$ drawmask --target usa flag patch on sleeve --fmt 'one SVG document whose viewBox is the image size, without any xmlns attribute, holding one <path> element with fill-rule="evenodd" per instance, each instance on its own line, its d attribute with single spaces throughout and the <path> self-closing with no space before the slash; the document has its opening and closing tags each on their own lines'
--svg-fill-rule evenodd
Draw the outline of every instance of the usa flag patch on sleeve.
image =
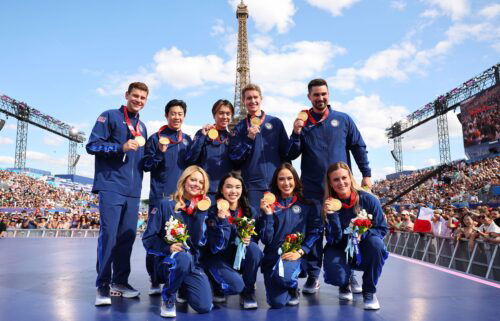
<svg viewBox="0 0 500 321">
<path fill-rule="evenodd" d="M 97 121 L 100 122 L 104 123 L 106 121 L 106 117 L 102 116 L 101 116 L 97 118 Z"/>
</svg>

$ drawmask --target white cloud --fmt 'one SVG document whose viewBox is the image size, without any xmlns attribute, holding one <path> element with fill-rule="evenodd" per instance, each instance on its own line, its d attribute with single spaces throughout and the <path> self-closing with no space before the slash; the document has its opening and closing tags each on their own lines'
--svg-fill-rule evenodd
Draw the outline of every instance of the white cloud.
<svg viewBox="0 0 500 321">
<path fill-rule="evenodd" d="M 438 139 L 437 124 L 435 119 L 434 119 L 404 134 L 403 145 L 403 149 L 407 151 L 421 151 L 426 150 L 431 148 L 438 143 Z M 449 112 L 447 115 L 449 135 L 449 137 L 462 137 L 462 127 L 454 113 Z"/>
<path fill-rule="evenodd" d="M 2 164 L 8 166 L 14 166 L 14 157 L 4 156 L 0 156 L 0 164 Z"/>
<path fill-rule="evenodd" d="M 66 140 L 60 136 L 47 134 L 43 136 L 43 143 L 50 146 L 60 146 L 64 144 Z"/>
<path fill-rule="evenodd" d="M 334 16 L 338 16 L 342 15 L 342 10 L 347 9 L 356 3 L 360 1 L 358 0 L 334 0 L 336 1 L 328 0 L 306 0 L 309 4 L 315 7 L 319 8 L 328 12 Z"/>
<path fill-rule="evenodd" d="M 438 42 L 432 47 L 427 49 L 418 50 L 417 45 L 409 41 L 405 41 L 399 44 L 394 45 L 390 48 L 377 52 L 366 59 L 359 68 L 344 68 L 338 69 L 335 75 L 329 79 L 332 81 L 332 87 L 341 90 L 355 89 L 357 80 L 376 80 L 384 78 L 391 78 L 399 81 L 403 81 L 413 74 L 424 74 L 427 67 L 439 58 L 445 56 L 457 46 L 471 39 L 476 41 L 487 42 L 496 50 L 500 52 L 500 27 L 488 22 L 476 24 L 466 24 L 460 23 L 454 24 L 447 30 L 445 39 Z"/>
<path fill-rule="evenodd" d="M 42 162 L 46 164 L 50 164 L 53 168 L 58 166 L 63 167 L 67 166 L 68 162 L 67 158 L 65 157 L 63 158 L 53 157 L 47 154 L 40 152 L 32 151 L 28 150 L 26 153 L 26 159 L 30 161 L 38 161 Z"/>
<path fill-rule="evenodd" d="M 291 97 L 304 94 L 307 81 L 327 69 L 331 61 L 335 56 L 346 53 L 345 49 L 326 41 L 300 41 L 280 47 L 275 46 L 270 37 L 259 35 L 250 43 L 251 59 L 251 80 L 265 88 L 266 93 L 274 93 Z M 217 55 L 197 56 L 190 56 L 175 47 L 168 49 L 162 49 L 154 55 L 154 61 L 149 70 L 143 68 L 137 75 L 110 77 L 107 84 L 98 89 L 99 94 L 112 95 L 122 95 L 131 80 L 140 80 L 143 74 L 153 81 L 147 82 L 150 88 L 166 84 L 177 89 L 194 88 L 193 95 L 199 94 L 211 86 L 233 85 L 234 79 L 235 62 L 234 57 L 226 61 Z"/>
<path fill-rule="evenodd" d="M 436 159 L 432 158 L 425 160 L 424 163 L 424 167 L 433 166 L 438 165 L 439 163 Z"/>
<path fill-rule="evenodd" d="M 406 8 L 407 4 L 406 1 L 400 0 L 393 0 L 395 1 L 391 1 L 391 8 L 393 8 L 397 10 L 402 11 Z"/>
<path fill-rule="evenodd" d="M 252 80 L 260 84 L 265 90 L 265 92 L 292 97 L 301 95 L 305 95 L 306 84 L 311 78 L 316 76 L 325 70 L 329 63 L 335 56 L 346 53 L 346 49 L 334 45 L 329 42 L 323 41 L 300 41 L 275 50 L 262 50 L 256 47 L 252 52 L 251 60 Z"/>
<path fill-rule="evenodd" d="M 224 34 L 226 31 L 225 26 L 223 20 L 219 19 L 217 19 L 215 23 L 212 27 L 210 35 L 215 36 L 222 34 Z"/>
<path fill-rule="evenodd" d="M 15 130 L 17 129 L 17 125 L 13 124 L 5 124 L 4 129 Z"/>
<path fill-rule="evenodd" d="M 14 142 L 15 141 L 10 138 L 6 137 L 0 137 L 0 145 L 4 145 L 13 144 Z"/>
<path fill-rule="evenodd" d="M 378 95 L 372 95 L 368 96 L 358 96 L 344 104 L 333 102 L 332 103 L 333 108 L 345 112 L 353 118 L 369 149 L 375 149 L 387 146 L 387 138 L 385 134 L 385 129 L 390 126 L 391 117 L 393 121 L 394 121 L 402 118 L 408 114 L 408 110 L 402 106 L 397 106 L 393 105 L 389 106 L 383 103 Z"/>
<path fill-rule="evenodd" d="M 494 3 L 487 5 L 487 6 L 480 10 L 479 14 L 488 19 L 492 19 L 500 15 L 500 3 Z"/>
<path fill-rule="evenodd" d="M 427 9 L 421 14 L 419 15 L 422 17 L 429 18 L 433 19 L 439 16 L 440 14 L 441 13 L 437 10 L 433 9 Z"/>
<path fill-rule="evenodd" d="M 420 0 L 426 2 L 433 7 L 436 7 L 442 11 L 446 15 L 450 16 L 454 20 L 459 20 L 469 14 L 470 10 L 469 0 Z"/>
<path fill-rule="evenodd" d="M 258 30 L 262 32 L 268 32 L 275 28 L 277 29 L 278 33 L 286 33 L 294 24 L 293 17 L 297 11 L 293 2 L 293 0 L 275 0 L 271 1 L 255 0 L 246 0 L 245 3 L 248 8 L 250 18 L 254 20 Z M 235 11 L 241 1 L 239 0 L 228 0 L 229 3 Z"/>
</svg>

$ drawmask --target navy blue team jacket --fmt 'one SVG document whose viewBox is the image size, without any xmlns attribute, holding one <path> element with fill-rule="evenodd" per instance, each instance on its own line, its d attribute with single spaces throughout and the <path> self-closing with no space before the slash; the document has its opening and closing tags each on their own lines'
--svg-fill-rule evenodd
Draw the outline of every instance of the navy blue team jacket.
<svg viewBox="0 0 500 321">
<path fill-rule="evenodd" d="M 313 125 L 308 119 L 300 135 L 298 135 L 293 132 L 290 137 L 290 141 L 291 145 L 288 154 L 291 159 L 295 159 L 302 154 L 301 167 L 301 179 L 307 196 L 310 197 L 310 194 L 323 195 L 324 191 L 324 176 L 329 165 L 341 161 L 346 162 L 352 169 L 350 159 L 349 150 L 352 153 L 360 171 L 364 177 L 371 177 L 371 171 L 369 165 L 365 143 L 353 120 L 347 114 L 333 110 L 328 105 L 329 111 L 329 115 L 325 121 Z"/>
<path fill-rule="evenodd" d="M 169 144 L 166 152 L 161 152 L 158 147 L 159 138 L 157 133 L 153 133 L 149 138 L 145 146 L 144 167 L 144 171 L 151 172 L 150 187 L 150 192 L 149 199 L 152 204 L 159 202 L 162 198 L 169 198 L 175 192 L 178 179 L 186 167 L 185 158 L 185 154 L 190 143 L 191 139 L 189 135 L 183 133 L 181 142 L 177 144 Z M 178 141 L 178 132 L 166 127 L 161 133 L 162 136 L 166 136 L 172 141 Z"/>
<path fill-rule="evenodd" d="M 375 236 L 383 239 L 387 232 L 387 225 L 379 200 L 372 194 L 362 191 L 358 191 L 359 195 L 359 207 L 357 210 L 355 207 L 349 208 L 341 208 L 338 212 L 331 214 L 327 214 L 326 233 L 327 246 L 332 246 L 336 248 L 343 249 L 347 246 L 348 239 L 348 235 L 344 234 L 344 230 L 349 226 L 351 220 L 357 216 L 357 211 L 365 209 L 368 214 L 373 214 L 372 223 L 372 227 L 362 235 L 362 239 L 371 236 Z"/>
<path fill-rule="evenodd" d="M 229 150 L 230 152 L 229 156 L 236 166 L 241 167 L 241 173 L 246 185 L 249 190 L 267 190 L 275 170 L 281 163 L 287 161 L 288 139 L 283 123 L 280 119 L 266 114 L 265 121 L 261 126 L 261 130 L 254 140 L 248 138 L 248 134 L 247 121 L 250 122 L 250 116 L 240 121 L 234 128 L 233 136 L 230 140 Z"/>
<path fill-rule="evenodd" d="M 203 168 L 209 174 L 210 182 L 209 193 L 216 193 L 220 179 L 225 175 L 230 172 L 233 168 L 232 162 L 229 158 L 229 142 L 228 137 L 230 133 L 226 130 L 219 130 L 219 140 L 212 141 L 208 136 L 202 134 L 200 129 L 196 134 L 194 139 L 189 147 L 185 157 L 187 165 L 197 165 Z"/>
<path fill-rule="evenodd" d="M 315 242 L 322 236 L 323 231 L 323 227 L 320 214 L 320 206 L 318 202 L 314 201 L 307 202 L 303 200 L 298 200 L 295 204 L 288 208 L 283 209 L 276 207 L 273 215 L 268 215 L 261 211 L 259 226 L 260 231 L 258 231 L 262 242 L 265 246 L 264 251 L 264 257 L 262 263 L 262 270 L 265 271 L 271 270 L 279 259 L 278 251 L 281 247 L 285 239 L 286 235 L 299 232 L 305 236 L 301 246 L 306 255 L 310 251 Z M 284 207 L 291 203 L 292 197 L 283 200 L 281 198 L 278 200 Z"/>
<path fill-rule="evenodd" d="M 118 109 L 109 110 L 104 112 L 98 117 L 88 141 L 86 149 L 89 154 L 95 155 L 95 174 L 92 192 L 97 193 L 100 191 L 113 191 L 125 196 L 134 197 L 140 197 L 142 187 L 144 147 L 140 147 L 137 151 L 129 151 L 124 153 L 122 147 L 127 140 L 135 138 L 126 125 L 123 109 L 127 107 L 123 106 Z M 130 120 L 135 130 L 138 119 L 137 115 L 129 113 Z M 145 126 L 141 121 L 140 126 L 142 135 L 147 138 L 147 131 Z"/>
<path fill-rule="evenodd" d="M 205 221 L 207 217 L 208 210 L 204 211 L 195 210 L 193 215 L 189 215 L 185 212 L 181 210 L 177 211 L 174 210 L 176 201 L 163 199 L 158 206 L 152 208 L 149 215 L 152 216 L 148 221 L 148 226 L 142 237 L 143 244 L 148 254 L 162 257 L 171 255 L 170 246 L 164 239 L 165 235 L 165 224 L 172 216 L 176 219 L 180 220 L 187 228 L 189 237 L 186 244 L 191 248 L 187 251 L 192 255 L 195 266 L 199 265 L 202 247 L 206 244 L 206 228 Z M 186 206 L 189 206 L 190 202 L 185 200 Z"/>
</svg>

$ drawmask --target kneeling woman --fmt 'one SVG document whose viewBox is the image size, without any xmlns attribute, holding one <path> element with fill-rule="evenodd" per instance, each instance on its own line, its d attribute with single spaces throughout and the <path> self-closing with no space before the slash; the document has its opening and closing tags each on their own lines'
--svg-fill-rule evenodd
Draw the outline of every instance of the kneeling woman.
<svg viewBox="0 0 500 321">
<path fill-rule="evenodd" d="M 261 203 L 262 212 L 259 223 L 261 240 L 265 244 L 262 268 L 266 290 L 267 303 L 273 308 L 281 308 L 287 305 L 297 305 L 299 301 L 299 296 L 297 279 L 301 269 L 302 257 L 309 252 L 315 241 L 319 239 L 322 232 L 322 224 L 320 214 L 320 205 L 316 202 L 305 200 L 302 193 L 302 185 L 294 168 L 289 163 L 284 163 L 275 170 L 270 188 L 277 199 L 275 201 L 265 196 Z M 294 250 L 286 252 L 291 243 L 294 244 Z M 304 238 L 300 244 L 293 240 Z"/>
<path fill-rule="evenodd" d="M 259 238 L 239 234 L 234 220 L 238 218 L 244 218 L 256 220 L 258 216 L 257 210 L 250 206 L 247 197 L 247 192 L 243 180 L 237 172 L 231 172 L 220 179 L 216 197 L 219 203 L 211 208 L 207 225 L 208 243 L 207 250 L 210 254 L 205 256 L 204 261 L 207 273 L 211 279 L 214 290 L 214 302 L 225 302 L 225 295 L 240 294 L 240 303 L 242 308 L 247 309 L 257 308 L 257 303 L 255 299 L 255 284 L 257 274 L 263 255 L 257 244 Z"/>
<path fill-rule="evenodd" d="M 344 300 L 352 300 L 353 296 L 349 283 L 349 278 L 352 269 L 363 271 L 363 284 L 362 284 L 364 304 L 365 309 L 375 310 L 380 308 L 376 295 L 376 286 L 388 253 L 383 242 L 384 237 L 387 232 L 387 226 L 379 200 L 373 195 L 364 191 L 357 185 L 347 164 L 339 162 L 329 166 L 326 174 L 325 193 L 325 203 L 323 207 L 323 217 L 326 224 L 326 236 L 327 244 L 324 249 L 324 274 L 325 282 L 332 285 L 339 286 L 339 299 Z M 367 223 L 367 219 L 371 220 L 371 227 L 366 231 L 356 238 L 349 228 L 351 221 L 357 217 Z M 346 252 L 350 253 L 347 260 Z"/>
<path fill-rule="evenodd" d="M 187 301 L 192 308 L 199 313 L 205 313 L 210 311 L 212 307 L 212 296 L 209 281 L 200 264 L 201 247 L 206 244 L 206 228 L 205 221 L 208 211 L 206 195 L 209 183 L 207 174 L 203 169 L 197 166 L 191 166 L 185 169 L 178 181 L 177 188 L 172 200 L 162 200 L 159 206 L 150 211 L 151 218 L 142 239 L 147 252 L 155 257 L 154 271 L 160 282 L 164 284 L 162 294 L 161 317 L 176 317 L 175 302 L 178 290 L 182 295 L 177 297 L 178 302 L 183 303 Z M 185 243 L 177 242 L 172 244 L 166 243 L 166 224 L 172 217 L 184 225 L 189 237 Z M 179 231 L 176 229 L 169 234 L 174 235 Z"/>
</svg>

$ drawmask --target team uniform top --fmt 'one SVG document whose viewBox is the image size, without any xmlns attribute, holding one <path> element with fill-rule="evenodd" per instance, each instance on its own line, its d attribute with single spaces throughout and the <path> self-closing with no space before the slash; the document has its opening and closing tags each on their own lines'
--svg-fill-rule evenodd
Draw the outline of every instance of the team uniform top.
<svg viewBox="0 0 500 321">
<path fill-rule="evenodd" d="M 242 176 L 249 190 L 267 190 L 275 169 L 283 162 L 287 160 L 286 156 L 288 145 L 288 138 L 281 119 L 265 114 L 264 122 L 261 126 L 260 133 L 256 135 L 255 140 L 248 138 L 248 127 L 250 123 L 250 115 L 245 119 L 242 120 L 235 126 L 233 134 L 230 140 L 229 150 L 230 152 L 229 156 L 236 166 L 241 167 Z"/>
<path fill-rule="evenodd" d="M 217 139 L 213 140 L 208 137 L 208 135 L 203 135 L 200 129 L 196 134 L 194 139 L 187 151 L 185 158 L 188 165 L 197 165 L 203 168 L 210 176 L 210 182 L 209 193 L 216 193 L 219 182 L 222 177 L 233 169 L 232 163 L 229 157 L 229 132 L 226 130 L 218 130 L 219 136 Z"/>
<path fill-rule="evenodd" d="M 305 236 L 301 246 L 304 252 L 308 253 L 316 240 L 322 236 L 323 228 L 320 216 L 320 207 L 319 203 L 312 201 L 298 200 L 291 206 L 287 208 L 286 207 L 292 202 L 292 197 L 285 199 L 278 199 L 279 203 L 285 208 L 276 207 L 273 215 L 269 215 L 262 213 L 260 217 L 259 228 L 259 234 L 262 242 L 265 246 L 264 251 L 264 258 L 262 262 L 262 270 L 269 270 L 275 265 L 280 256 L 279 251 L 287 235 L 299 232 Z"/>
<path fill-rule="evenodd" d="M 190 143 L 191 139 L 189 135 L 183 133 L 179 142 L 179 132 L 166 127 L 159 135 L 168 137 L 171 143 L 168 146 L 166 152 L 161 152 L 158 146 L 159 139 L 158 132 L 151 135 L 146 143 L 144 165 L 144 171 L 151 172 L 150 194 L 149 196 L 150 202 L 156 202 L 164 198 L 168 198 L 175 192 L 178 179 L 186 167 L 185 158 L 185 154 Z"/>
<path fill-rule="evenodd" d="M 364 177 L 371 177 L 371 173 L 367 156 L 366 145 L 354 122 L 347 114 L 333 110 L 328 106 L 329 114 L 326 120 L 319 122 L 322 116 L 310 111 L 311 116 L 318 122 L 314 124 L 308 119 L 299 136 L 293 132 L 290 137 L 291 144 L 288 155 L 291 159 L 295 159 L 302 154 L 301 167 L 301 180 L 304 185 L 304 189 L 308 194 L 312 193 L 321 196 L 324 192 L 324 176 L 329 165 L 341 161 L 347 163 L 352 169 L 349 152 L 351 151 L 360 170 Z"/>
<path fill-rule="evenodd" d="M 234 260 L 234 256 L 236 252 L 236 246 L 235 241 L 238 236 L 236 225 L 230 223 L 230 219 L 228 218 L 222 219 L 217 217 L 218 210 L 216 206 L 212 206 L 209 212 L 207 223 L 207 228 L 208 246 L 207 250 L 209 250 L 212 255 L 214 254 L 229 261 Z M 251 218 L 257 220 L 260 213 L 250 206 Z M 232 219 L 238 217 L 238 210 L 233 211 L 229 209 Z M 258 236 L 252 236 L 252 242 L 258 242 Z"/>
<path fill-rule="evenodd" d="M 150 213 L 151 218 L 149 219 L 147 228 L 142 237 L 143 244 L 148 254 L 152 254 L 158 256 L 167 256 L 171 255 L 170 246 L 164 239 L 166 234 L 165 227 L 166 222 L 172 217 L 179 220 L 186 225 L 189 237 L 187 241 L 189 248 L 188 252 L 192 255 L 194 264 L 198 265 L 200 261 L 201 249 L 206 243 L 206 227 L 205 222 L 208 211 L 195 210 L 192 215 L 188 215 L 185 211 L 181 210 L 175 211 L 175 200 L 171 200 L 163 199 L 157 207 L 153 207 Z M 187 208 L 190 204 L 190 201 L 185 201 Z"/>
<path fill-rule="evenodd" d="M 144 147 L 139 147 L 137 151 L 130 150 L 124 153 L 122 146 L 130 139 L 134 138 L 125 121 L 124 111 L 125 105 L 117 109 L 107 110 L 98 117 L 88 141 L 86 149 L 89 154 L 95 155 L 95 175 L 92 192 L 96 193 L 100 191 L 112 191 L 125 196 L 134 197 L 140 197 L 142 187 Z M 139 119 L 138 115 L 129 112 L 130 121 L 135 130 Z M 139 126 L 142 136 L 147 137 L 147 131 L 143 122 L 140 122 Z"/>
<path fill-rule="evenodd" d="M 370 236 L 376 236 L 383 239 L 387 232 L 387 225 L 379 200 L 372 194 L 362 191 L 358 191 L 359 195 L 359 209 L 355 209 L 355 206 L 351 208 L 342 208 L 336 213 L 327 215 L 326 232 L 327 245 L 342 249 L 346 248 L 348 239 L 348 235 L 344 234 L 344 230 L 348 227 L 352 219 L 357 216 L 357 210 L 365 209 L 367 213 L 373 215 L 371 228 L 362 234 L 362 240 Z"/>
</svg>

